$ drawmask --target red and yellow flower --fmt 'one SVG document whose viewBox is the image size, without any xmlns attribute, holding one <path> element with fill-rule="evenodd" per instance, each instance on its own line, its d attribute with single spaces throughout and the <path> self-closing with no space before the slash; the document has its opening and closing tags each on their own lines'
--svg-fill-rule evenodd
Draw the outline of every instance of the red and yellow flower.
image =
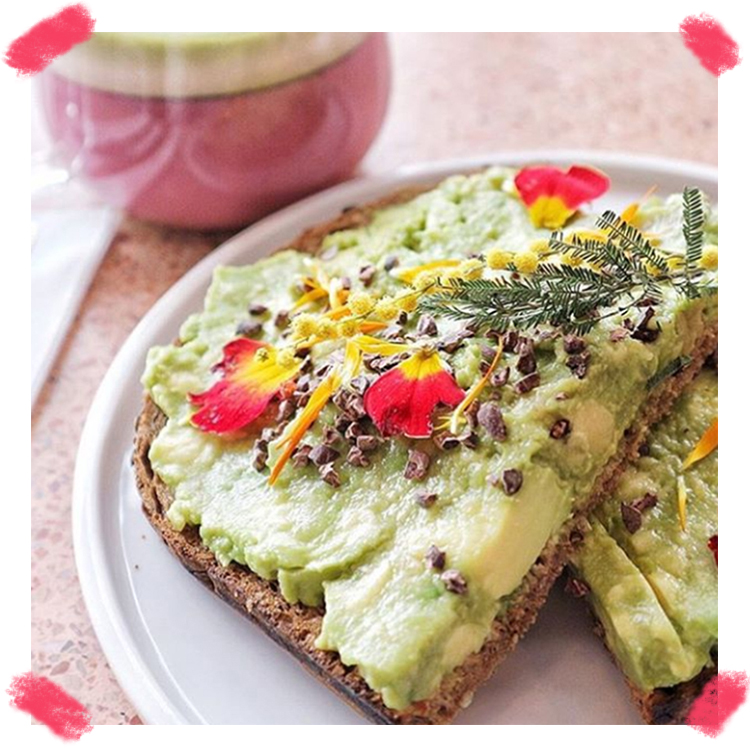
<svg viewBox="0 0 750 756">
<path fill-rule="evenodd" d="M 302 363 L 291 350 L 285 349 L 280 350 L 266 343 L 245 338 L 239 338 L 224 346 L 222 361 L 212 368 L 221 374 L 220 380 L 203 393 L 189 395 L 189 400 L 200 409 L 192 417 L 193 424 L 205 432 L 226 433 L 238 430 L 252 422 L 264 412 L 272 398 L 279 392 L 283 385 L 293 379 L 300 370 Z"/>
<path fill-rule="evenodd" d="M 528 207 L 532 222 L 537 228 L 560 229 L 583 203 L 594 199 L 605 193 L 610 187 L 609 177 L 588 167 L 574 166 L 567 171 L 549 166 L 523 168 L 515 177 L 515 185 L 524 204 Z"/>
<path fill-rule="evenodd" d="M 364 396 L 364 406 L 367 413 L 384 436 L 403 435 L 414 438 L 430 437 L 432 431 L 432 415 L 438 403 L 453 407 L 463 400 L 464 392 L 456 383 L 435 351 L 427 348 L 421 348 L 403 362 L 382 375 L 369 387 Z"/>
</svg>

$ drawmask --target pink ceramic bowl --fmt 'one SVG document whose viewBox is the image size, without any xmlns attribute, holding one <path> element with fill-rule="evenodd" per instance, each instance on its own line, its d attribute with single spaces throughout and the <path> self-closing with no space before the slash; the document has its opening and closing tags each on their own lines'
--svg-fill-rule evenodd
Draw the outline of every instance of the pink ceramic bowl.
<svg viewBox="0 0 750 756">
<path fill-rule="evenodd" d="M 124 208 L 137 217 L 170 225 L 200 229 L 240 227 L 279 207 L 349 176 L 376 136 L 384 117 L 389 93 L 390 71 L 386 35 L 379 33 L 177 33 L 173 34 L 103 33 L 65 55 L 41 76 L 44 115 L 58 152 L 73 174 L 86 180 L 108 203 Z"/>
</svg>

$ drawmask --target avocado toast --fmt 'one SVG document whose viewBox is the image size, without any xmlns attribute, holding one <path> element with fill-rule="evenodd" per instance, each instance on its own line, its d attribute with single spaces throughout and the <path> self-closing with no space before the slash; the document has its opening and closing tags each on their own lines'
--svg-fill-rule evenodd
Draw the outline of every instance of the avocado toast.
<svg viewBox="0 0 750 756">
<path fill-rule="evenodd" d="M 581 337 L 561 327 L 484 328 L 472 318 L 440 316 L 440 307 L 459 290 L 451 282 L 487 280 L 545 281 L 553 264 L 582 278 L 599 275 L 580 238 L 600 234 L 591 218 L 576 216 L 564 228 L 574 239 L 551 239 L 519 195 L 516 171 L 493 169 L 475 176 L 450 178 L 432 191 L 391 198 L 304 234 L 289 250 L 248 268 L 218 270 L 203 312 L 186 322 L 177 344 L 153 349 L 144 379 L 150 395 L 139 419 L 135 465 L 146 514 L 181 560 L 376 722 L 416 724 L 448 722 L 528 628 L 583 531 L 586 515 L 609 488 L 649 427 L 687 384 L 715 343 L 715 293 L 683 298 L 669 291 L 656 308 L 643 296 L 625 311 L 599 321 Z M 261 364 L 263 380 L 298 369 L 251 422 L 227 430 L 230 419 L 246 419 L 247 404 L 228 406 L 237 372 Z M 677 259 L 684 251 L 682 202 L 680 197 L 638 209 L 637 221 Z M 705 207 L 700 245 L 714 233 L 712 213 Z M 305 424 L 327 384 L 339 379 L 309 425 Z M 343 333 L 361 310 L 360 328 Z M 291 356 L 280 354 L 291 341 L 299 347 Z M 330 324 L 346 308 L 337 332 Z M 425 295 L 416 313 L 413 294 Z M 253 383 L 253 409 L 261 401 Z"/>
<path fill-rule="evenodd" d="M 635 701 L 647 724 L 681 723 L 706 680 L 717 672 L 715 662 L 718 651 L 718 453 L 711 442 L 718 413 L 718 377 L 714 367 L 707 367 L 677 402 L 672 412 L 653 429 L 640 449 L 641 457 L 626 470 L 612 496 L 599 507 L 591 518 L 592 528 L 573 557 L 572 565 L 579 582 L 573 584 L 590 599 L 598 628 L 619 667 L 625 675 Z M 704 455 L 685 468 L 693 449 Z"/>
</svg>

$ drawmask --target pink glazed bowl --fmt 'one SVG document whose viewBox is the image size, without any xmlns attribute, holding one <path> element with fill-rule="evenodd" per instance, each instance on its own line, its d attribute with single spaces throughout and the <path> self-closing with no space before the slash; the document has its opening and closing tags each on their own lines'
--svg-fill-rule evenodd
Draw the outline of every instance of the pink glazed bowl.
<svg viewBox="0 0 750 756">
<path fill-rule="evenodd" d="M 40 78 L 44 115 L 60 161 L 98 192 L 103 200 L 140 218 L 168 225 L 197 229 L 237 228 L 293 201 L 348 177 L 374 140 L 385 116 L 390 84 L 390 67 L 386 35 L 379 33 L 99 33 L 58 60 Z"/>
</svg>

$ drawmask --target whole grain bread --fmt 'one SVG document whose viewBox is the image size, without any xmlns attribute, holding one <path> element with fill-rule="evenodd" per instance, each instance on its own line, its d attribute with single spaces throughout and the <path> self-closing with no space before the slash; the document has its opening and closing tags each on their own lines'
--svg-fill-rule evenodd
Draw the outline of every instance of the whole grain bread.
<svg viewBox="0 0 750 756">
<path fill-rule="evenodd" d="M 314 642 L 319 633 L 324 609 L 288 604 L 273 581 L 263 580 L 241 565 L 222 566 L 202 543 L 197 528 L 189 525 L 179 532 L 173 529 L 165 516 L 173 497 L 170 490 L 153 471 L 149 461 L 149 449 L 167 418 L 147 395 L 137 421 L 133 462 L 137 484 L 146 516 L 167 545 L 189 571 L 258 626 L 343 699 L 376 724 L 447 724 L 471 701 L 477 688 L 486 681 L 534 622 L 552 586 L 588 527 L 587 516 L 613 489 L 622 470 L 634 459 L 649 427 L 665 415 L 685 387 L 693 380 L 705 358 L 716 348 L 717 330 L 706 331 L 695 347 L 692 363 L 653 390 L 638 421 L 626 432 L 615 455 L 600 474 L 588 500 L 576 503 L 576 511 L 561 531 L 550 540 L 522 582 L 505 614 L 494 622 L 483 648 L 445 677 L 436 695 L 400 711 L 389 709 L 352 666 L 345 666 L 335 653 L 315 649 Z M 322 241 L 333 231 L 366 225 L 377 209 L 407 201 L 430 187 L 409 187 L 365 206 L 345 208 L 338 218 L 305 231 L 286 247 L 313 254 L 322 252 Z"/>
<path fill-rule="evenodd" d="M 705 666 L 695 677 L 674 686 L 645 690 L 639 688 L 629 679 L 619 663 L 616 656 L 608 646 L 603 626 L 593 614 L 594 631 L 601 639 L 607 648 L 613 661 L 622 673 L 632 699 L 644 722 L 650 725 L 671 725 L 684 724 L 693 703 L 701 694 L 705 686 L 717 673 L 718 649 L 714 650 L 711 663 Z"/>
</svg>

